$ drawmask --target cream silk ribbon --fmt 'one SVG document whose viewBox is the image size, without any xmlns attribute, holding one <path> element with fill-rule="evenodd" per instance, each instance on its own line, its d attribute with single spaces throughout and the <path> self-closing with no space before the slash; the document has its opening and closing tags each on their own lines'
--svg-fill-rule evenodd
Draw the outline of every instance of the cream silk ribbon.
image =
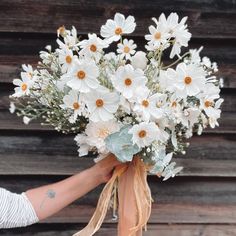
<svg viewBox="0 0 236 236">
<path fill-rule="evenodd" d="M 152 201 L 150 189 L 147 182 L 147 172 L 148 168 L 139 157 L 134 157 L 132 162 L 122 164 L 116 167 L 111 178 L 107 183 L 104 188 L 99 198 L 96 210 L 95 211 L 87 226 L 83 229 L 72 236 L 92 236 L 98 231 L 102 224 L 106 215 L 113 190 L 118 181 L 118 210 L 119 214 L 118 231 L 118 236 L 141 236 L 143 227 L 145 227 L 150 216 L 151 212 L 151 207 Z"/>
</svg>

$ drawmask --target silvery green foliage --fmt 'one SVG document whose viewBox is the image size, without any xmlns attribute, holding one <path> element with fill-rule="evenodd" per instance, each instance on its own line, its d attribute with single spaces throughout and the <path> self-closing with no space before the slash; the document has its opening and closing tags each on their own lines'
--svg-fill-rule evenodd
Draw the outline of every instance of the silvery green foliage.
<svg viewBox="0 0 236 236">
<path fill-rule="evenodd" d="M 172 158 L 173 154 L 174 153 L 168 153 L 167 155 L 165 149 L 161 149 L 156 151 L 155 150 L 153 157 L 155 164 L 151 170 L 149 171 L 154 174 L 158 173 L 162 173 L 167 166 L 168 166 Z"/>
<path fill-rule="evenodd" d="M 164 177 L 163 181 L 164 181 L 170 178 L 171 177 L 173 177 L 183 169 L 183 167 L 176 167 L 175 168 L 176 164 L 177 163 L 173 162 L 172 163 L 168 165 L 162 173 L 161 176 Z"/>
<path fill-rule="evenodd" d="M 124 126 L 120 131 L 112 134 L 108 136 L 105 140 L 106 146 L 109 151 L 114 154 L 115 154 L 119 161 L 123 162 L 132 161 L 134 155 L 141 151 L 141 150 L 136 144 L 134 145 L 132 141 L 132 135 L 128 133 L 128 132 L 131 127 L 132 126 Z"/>
</svg>

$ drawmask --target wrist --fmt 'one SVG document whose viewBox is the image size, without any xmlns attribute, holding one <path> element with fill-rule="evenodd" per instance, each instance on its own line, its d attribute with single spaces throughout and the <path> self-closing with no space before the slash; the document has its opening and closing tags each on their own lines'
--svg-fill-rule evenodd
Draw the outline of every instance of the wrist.
<svg viewBox="0 0 236 236">
<path fill-rule="evenodd" d="M 102 175 L 101 170 L 98 166 L 95 165 L 91 167 L 87 170 L 90 178 L 92 178 L 93 182 L 94 180 L 94 185 L 97 186 L 101 184 L 102 183 L 103 183 Z"/>
</svg>

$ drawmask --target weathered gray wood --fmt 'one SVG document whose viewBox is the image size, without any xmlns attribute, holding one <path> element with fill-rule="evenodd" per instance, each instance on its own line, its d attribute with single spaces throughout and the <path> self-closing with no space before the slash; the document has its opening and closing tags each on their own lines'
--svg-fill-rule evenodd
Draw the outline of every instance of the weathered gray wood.
<svg viewBox="0 0 236 236">
<path fill-rule="evenodd" d="M 145 236 L 177 236 L 175 235 L 182 236 L 217 236 L 232 236 L 236 235 L 236 225 L 199 224 L 195 225 L 189 224 L 155 224 L 157 225 L 148 224 L 147 231 L 142 233 Z M 55 225 L 39 224 L 41 225 L 36 225 L 29 227 L 21 229 L 4 230 L 0 230 L 0 234 L 3 236 L 11 236 L 15 235 L 28 236 L 32 236 L 32 234 L 35 236 L 65 236 L 72 235 L 84 227 L 79 224 L 53 224 Z M 116 229 L 116 225 L 112 224 L 103 224 L 100 230 L 96 234 L 96 236 L 107 236 L 116 235 L 117 231 Z"/>
<path fill-rule="evenodd" d="M 70 175 L 86 169 L 94 164 L 92 157 L 88 157 L 80 158 L 76 156 L 66 156 L 56 155 L 52 156 L 46 155 L 35 155 L 23 154 L 13 155 L 2 154 L 0 157 L 0 175 L 55 175 Z M 236 173 L 235 169 L 236 163 L 236 159 L 230 159 L 228 160 L 224 158 L 217 160 L 208 159 L 208 156 L 205 157 L 199 160 L 199 158 L 194 159 L 188 156 L 182 156 L 172 159 L 179 165 L 184 167 L 183 171 L 178 175 L 183 176 L 197 176 L 220 177 L 236 177 Z"/>
<path fill-rule="evenodd" d="M 10 32 L 33 32 L 48 33 L 55 32 L 58 26 L 63 25 L 75 25 L 81 33 L 94 32 L 98 33 L 101 25 L 105 23 L 106 19 L 114 15 L 115 12 L 121 12 L 125 14 L 132 14 L 137 17 L 138 26 L 135 34 L 139 35 L 147 32 L 147 28 L 150 23 L 150 19 L 153 15 L 158 17 L 161 12 L 169 13 L 171 9 L 176 11 L 182 16 L 186 15 L 189 16 L 189 21 L 190 29 L 195 37 L 228 38 L 236 38 L 236 31 L 234 22 L 236 18 L 235 4 L 229 1 L 225 1 L 219 5 L 217 1 L 210 5 L 205 2 L 197 1 L 193 4 L 189 1 L 167 1 L 164 5 L 162 1 L 134 1 L 128 1 L 124 4 L 108 1 L 74 1 L 70 2 L 63 0 L 46 2 L 41 0 L 24 2 L 16 0 L 10 2 L 3 0 L 0 5 L 1 10 L 0 15 L 0 20 L 6 22 L 0 26 L 0 32 L 12 31 Z"/>
<path fill-rule="evenodd" d="M 206 223 L 204 224 L 210 223 L 223 224 L 227 223 L 234 224 L 236 223 L 236 205 L 231 205 L 215 206 L 207 205 L 169 204 L 153 204 L 151 217 L 150 218 L 149 223 L 170 223 L 168 224 L 177 223 L 199 223 L 197 224 Z M 69 223 L 84 222 L 84 223 L 88 222 L 94 211 L 94 208 L 89 206 L 79 206 L 75 207 L 69 207 L 65 209 L 61 212 L 45 222 L 51 223 L 55 223 L 64 222 Z M 112 223 L 111 215 L 108 214 L 104 222 Z"/>
<path fill-rule="evenodd" d="M 218 209 L 225 206 L 227 210 L 229 206 L 236 206 L 236 200 L 235 196 L 236 192 L 235 178 L 219 178 L 211 177 L 213 178 L 199 177 L 184 177 L 178 176 L 174 179 L 170 179 L 167 181 L 163 181 L 159 178 L 155 176 L 148 176 L 148 182 L 151 189 L 154 202 L 158 208 L 160 204 L 175 205 L 188 205 L 187 209 L 191 209 L 191 204 L 197 207 L 203 205 L 206 209 L 208 205 L 212 207 L 216 206 Z M 1 176 L 0 181 L 0 186 L 15 192 L 19 193 L 28 189 L 55 182 L 66 178 L 66 176 L 19 176 Z M 79 206 L 85 209 L 88 204 L 91 208 L 96 206 L 99 194 L 101 193 L 103 186 L 100 186 L 85 196 L 81 198 L 65 211 L 67 212 Z M 205 210 L 212 210 L 210 208 Z"/>
</svg>

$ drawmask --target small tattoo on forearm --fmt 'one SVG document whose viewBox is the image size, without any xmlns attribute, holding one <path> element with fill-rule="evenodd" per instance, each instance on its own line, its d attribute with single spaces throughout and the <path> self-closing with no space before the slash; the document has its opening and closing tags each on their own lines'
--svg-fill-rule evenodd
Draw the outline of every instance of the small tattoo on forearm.
<svg viewBox="0 0 236 236">
<path fill-rule="evenodd" d="M 56 192 L 54 190 L 50 189 L 46 192 L 46 195 L 44 199 L 43 199 L 41 204 L 40 205 L 40 209 L 42 209 L 44 204 L 47 199 L 47 198 L 52 199 L 56 197 Z"/>
</svg>

